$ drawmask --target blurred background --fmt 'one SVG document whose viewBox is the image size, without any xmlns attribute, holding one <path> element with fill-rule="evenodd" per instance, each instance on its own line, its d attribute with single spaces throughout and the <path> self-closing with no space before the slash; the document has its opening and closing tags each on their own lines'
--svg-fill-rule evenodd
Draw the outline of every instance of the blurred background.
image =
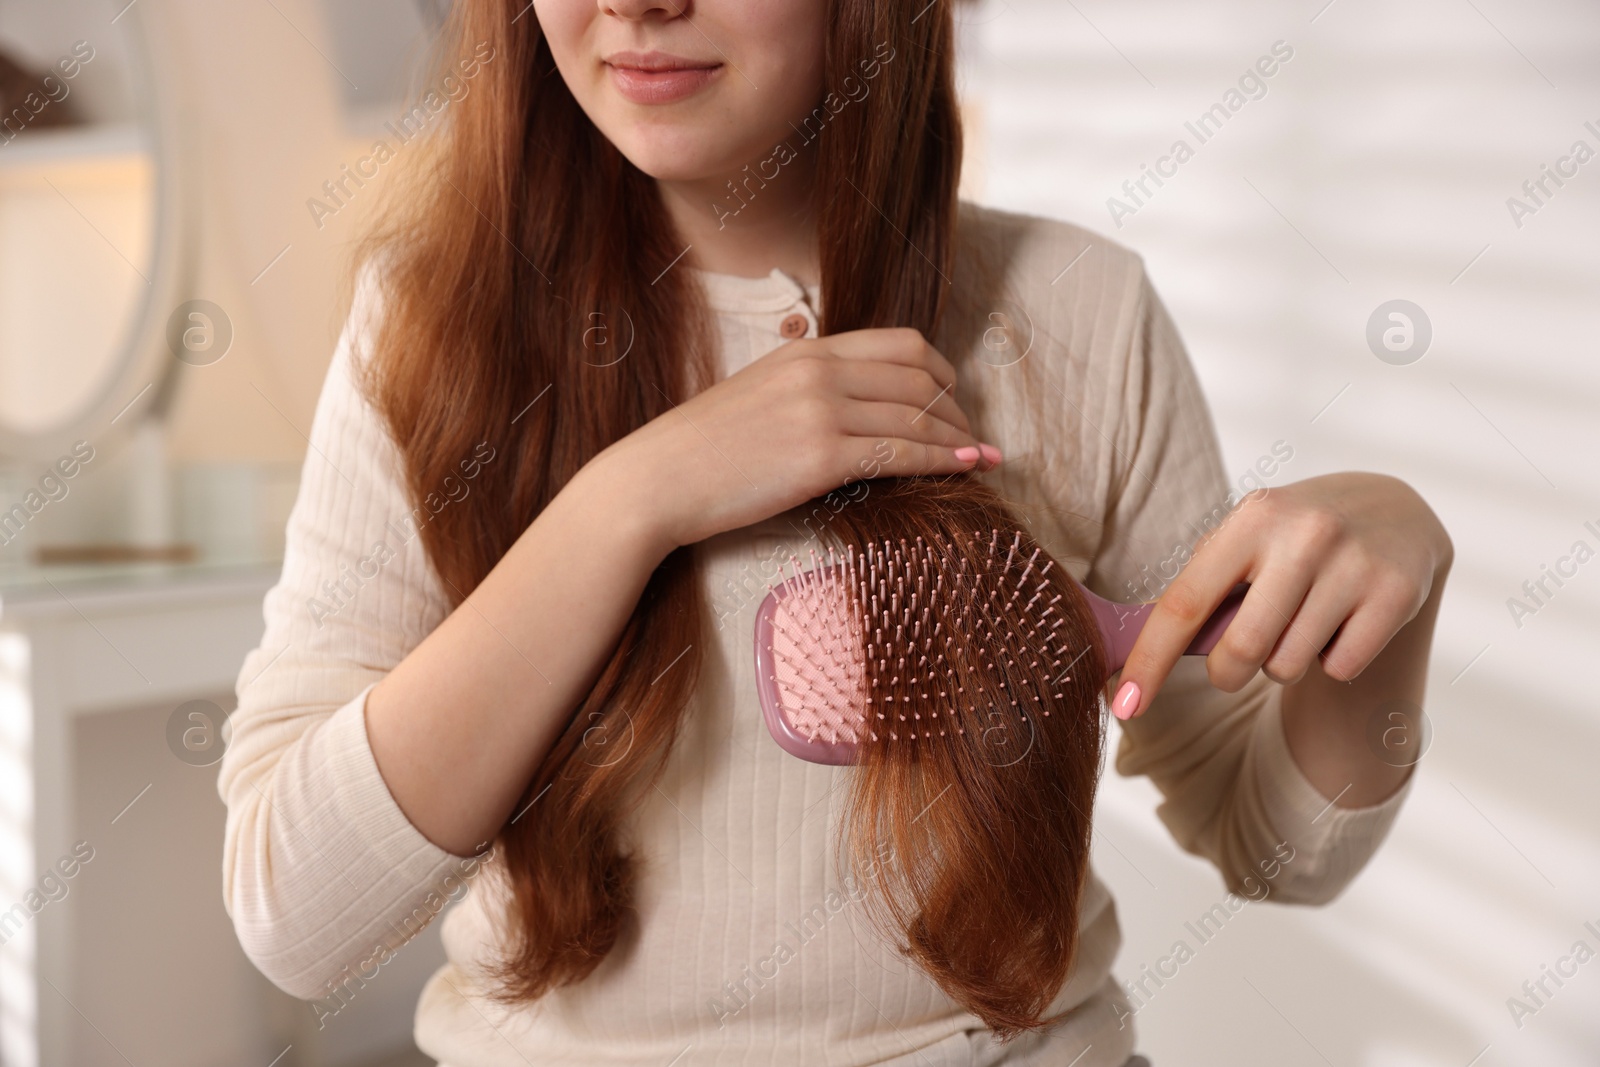
<svg viewBox="0 0 1600 1067">
<path fill-rule="evenodd" d="M 1432 727 L 1413 792 L 1386 846 L 1346 894 L 1321 910 L 1249 904 L 1138 1011 L 1141 1047 L 1156 1064 L 1579 1067 L 1600 1055 L 1600 718 L 1588 679 L 1600 641 L 1600 229 L 1600 7 L 1579 1 L 980 0 L 961 8 L 963 89 L 970 133 L 964 194 L 992 205 L 1070 220 L 1137 249 L 1182 331 L 1211 403 L 1234 480 L 1284 444 L 1293 451 L 1269 484 L 1342 469 L 1385 470 L 1419 488 L 1457 544 L 1425 705 Z M 421 982 L 442 959 L 435 924 L 326 1024 L 252 970 L 222 909 L 219 861 L 224 814 L 214 783 L 239 663 L 261 636 L 261 597 L 274 580 L 315 402 L 340 323 L 346 254 L 405 150 L 361 183 L 346 176 L 411 108 L 446 0 L 0 0 L 0 1064 L 414 1065 L 409 1022 Z M 1125 937 L 1118 976 L 1136 978 L 1226 893 L 1212 867 L 1177 850 L 1154 814 L 1154 787 L 1108 771 L 1097 817 L 1095 864 L 1117 896 Z"/>
</svg>

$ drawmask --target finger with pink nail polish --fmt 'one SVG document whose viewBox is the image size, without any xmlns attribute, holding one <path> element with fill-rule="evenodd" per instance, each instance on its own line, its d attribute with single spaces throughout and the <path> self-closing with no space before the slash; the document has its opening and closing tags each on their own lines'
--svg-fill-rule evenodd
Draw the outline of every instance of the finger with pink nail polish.
<svg viewBox="0 0 1600 1067">
<path fill-rule="evenodd" d="M 1112 711 L 1119 720 L 1126 720 L 1132 717 L 1139 709 L 1141 693 L 1140 688 L 1136 682 L 1129 680 L 1122 683 L 1112 703 Z"/>
</svg>

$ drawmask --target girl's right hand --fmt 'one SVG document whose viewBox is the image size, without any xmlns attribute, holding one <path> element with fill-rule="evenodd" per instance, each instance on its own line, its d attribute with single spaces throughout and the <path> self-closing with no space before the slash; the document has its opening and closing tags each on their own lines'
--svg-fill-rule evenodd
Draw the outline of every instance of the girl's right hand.
<svg viewBox="0 0 1600 1067">
<path fill-rule="evenodd" d="M 953 396 L 955 369 L 916 329 L 875 328 L 789 342 L 618 441 L 595 458 L 636 493 L 647 524 L 666 550 L 768 518 L 866 476 L 949 474 L 999 462 L 999 450 L 976 440 Z"/>
</svg>

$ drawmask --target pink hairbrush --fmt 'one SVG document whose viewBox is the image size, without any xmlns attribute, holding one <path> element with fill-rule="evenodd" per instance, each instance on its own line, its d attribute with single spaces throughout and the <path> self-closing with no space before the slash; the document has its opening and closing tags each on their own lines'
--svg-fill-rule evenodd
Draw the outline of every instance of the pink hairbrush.
<svg viewBox="0 0 1600 1067">
<path fill-rule="evenodd" d="M 797 557 L 790 556 L 792 574 L 773 587 L 758 608 L 755 624 L 756 681 L 765 721 L 776 742 L 788 753 L 811 762 L 841 766 L 855 762 L 857 739 L 883 721 L 886 730 L 907 717 L 873 707 L 896 697 L 864 694 L 869 652 L 886 668 L 890 656 L 898 662 L 892 681 L 930 687 L 942 684 L 944 654 L 954 639 L 929 612 L 937 603 L 943 613 L 959 606 L 963 648 L 985 647 L 997 656 L 1027 654 L 1048 657 L 1060 680 L 1084 654 L 1060 646 L 1054 631 L 1065 622 L 1055 607 L 1061 596 L 1044 577 L 1055 561 L 1048 559 L 1034 572 L 1042 549 L 1035 547 L 1018 575 L 1022 534 L 1017 531 L 1002 564 L 998 530 L 993 530 L 984 567 L 967 570 L 965 557 L 951 567 L 948 552 L 935 551 L 917 537 L 915 544 L 881 542 L 859 552 L 852 546 L 841 560 L 830 547 L 824 563 L 813 549 L 811 569 L 802 571 Z M 1105 681 L 1122 668 L 1155 603 L 1124 605 L 1103 599 L 1072 580 L 1093 615 L 1104 655 Z M 1203 625 L 1183 654 L 1208 654 L 1236 614 L 1249 585 L 1238 585 Z M 907 652 L 918 661 L 906 667 Z"/>
</svg>

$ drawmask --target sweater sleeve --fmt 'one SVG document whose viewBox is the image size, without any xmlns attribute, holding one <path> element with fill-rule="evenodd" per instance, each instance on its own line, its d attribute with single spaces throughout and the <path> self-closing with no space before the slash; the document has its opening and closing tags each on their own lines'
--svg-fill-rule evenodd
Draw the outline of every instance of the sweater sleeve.
<svg viewBox="0 0 1600 1067">
<path fill-rule="evenodd" d="M 1268 876 L 1275 899 L 1318 904 L 1335 898 L 1367 862 L 1385 836 L 1410 788 L 1411 777 L 1388 799 L 1367 808 L 1339 809 L 1308 780 L 1288 749 L 1281 721 L 1282 688 L 1259 672 L 1240 692 L 1227 693 L 1210 686 L 1203 656 L 1183 657 L 1143 716 L 1122 725 L 1114 766 L 1123 775 L 1148 775 L 1164 797 L 1157 813 L 1181 847 L 1214 863 L 1231 891 L 1250 891 Z M 1137 292 L 1128 299 L 1136 310 L 1122 380 L 1122 417 L 1111 437 L 1113 470 L 1102 541 L 1087 583 L 1102 595 L 1125 602 L 1157 599 L 1204 530 L 1222 524 L 1241 494 L 1225 475 L 1214 425 L 1186 350 L 1166 310 L 1142 268 L 1133 273 Z"/>
<path fill-rule="evenodd" d="M 364 707 L 369 690 L 447 614 L 448 604 L 426 557 L 400 472 L 398 451 L 352 377 L 352 364 L 377 307 L 377 287 L 367 271 L 328 370 L 315 412 L 296 502 L 288 520 L 282 575 L 264 598 L 265 636 L 242 664 L 218 788 L 227 808 L 223 874 L 224 902 L 246 955 L 281 989 L 303 999 L 326 997 L 366 969 L 367 975 L 460 893 L 477 860 L 456 857 L 430 843 L 402 814 L 377 768 L 366 732 Z"/>
</svg>

